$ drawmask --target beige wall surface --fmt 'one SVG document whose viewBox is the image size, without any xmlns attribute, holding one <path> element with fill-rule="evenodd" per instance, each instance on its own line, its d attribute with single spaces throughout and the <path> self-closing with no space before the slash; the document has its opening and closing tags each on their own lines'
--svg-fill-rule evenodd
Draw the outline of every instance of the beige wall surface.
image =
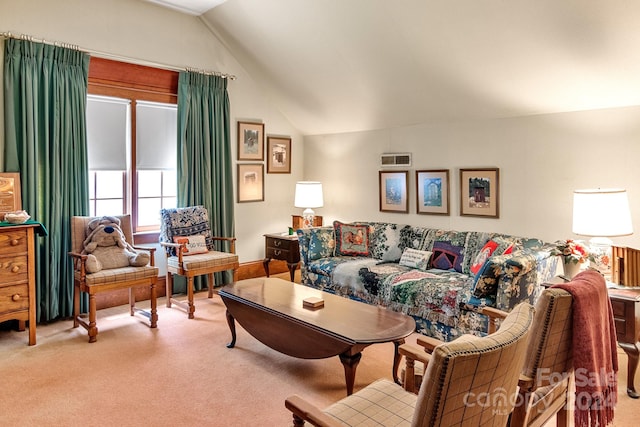
<svg viewBox="0 0 640 427">
<path fill-rule="evenodd" d="M 265 122 L 265 135 L 288 136 L 292 138 L 292 174 L 265 174 L 265 201 L 235 204 L 237 248 L 241 263 L 264 258 L 264 234 L 287 230 L 293 214 L 298 212 L 293 206 L 295 182 L 303 179 L 302 161 L 303 151 L 302 136 L 279 111 L 273 108 L 268 98 L 230 53 L 207 28 L 198 17 L 183 14 L 139 0 L 66 0 L 62 1 L 36 0 L 0 0 L 0 32 L 10 32 L 15 35 L 24 34 L 51 42 L 64 42 L 78 45 L 81 49 L 96 55 L 138 63 L 181 68 L 188 67 L 225 72 L 238 77 L 229 83 L 228 88 L 230 98 L 234 180 L 234 189 L 236 177 L 236 120 Z"/>
<path fill-rule="evenodd" d="M 542 115 L 486 121 L 416 126 L 332 135 L 305 136 L 305 177 L 324 182 L 325 207 L 318 211 L 328 220 L 376 220 L 461 230 L 486 230 L 540 238 L 550 241 L 567 238 L 589 239 L 572 233 L 572 193 L 574 189 L 623 187 L 627 189 L 635 232 L 633 236 L 613 238 L 614 243 L 640 248 L 640 107 L 622 108 Z M 460 216 L 460 195 L 459 168 L 499 167 L 500 171 L 500 219 Z M 414 161 L 409 169 L 409 214 L 379 212 L 378 191 L 379 155 L 386 152 L 410 152 Z M 424 169 L 450 169 L 451 216 L 416 215 L 415 171 Z"/>
<path fill-rule="evenodd" d="M 264 121 L 266 135 L 292 136 L 292 174 L 265 174 L 265 202 L 240 203 L 235 205 L 237 247 L 241 262 L 260 260 L 265 255 L 263 234 L 287 230 L 293 214 L 301 214 L 293 205 L 294 182 L 302 179 L 323 181 L 326 206 L 315 210 L 329 223 L 333 220 L 380 220 L 461 230 L 488 230 L 553 240 L 578 237 L 571 233 L 572 191 L 579 188 L 622 187 L 628 190 L 635 228 L 640 229 L 640 184 L 637 164 L 640 158 L 640 107 L 634 107 L 532 116 L 497 120 L 403 127 L 342 134 L 303 137 L 273 105 L 255 81 L 199 19 L 137 0 L 69 0 L 54 2 L 44 0 L 0 1 L 0 30 L 74 44 L 89 51 L 107 53 L 141 62 L 216 70 L 236 75 L 238 79 L 229 84 L 235 185 L 236 121 Z M 500 167 L 500 219 L 463 217 L 459 215 L 459 168 Z M 413 154 L 413 163 L 410 169 L 409 214 L 381 213 L 378 207 L 378 185 L 379 155 L 385 152 L 409 152 Z M 415 170 L 442 168 L 450 169 L 451 216 L 416 215 Z M 632 236 L 614 239 L 614 243 L 640 248 L 640 231 Z"/>
</svg>

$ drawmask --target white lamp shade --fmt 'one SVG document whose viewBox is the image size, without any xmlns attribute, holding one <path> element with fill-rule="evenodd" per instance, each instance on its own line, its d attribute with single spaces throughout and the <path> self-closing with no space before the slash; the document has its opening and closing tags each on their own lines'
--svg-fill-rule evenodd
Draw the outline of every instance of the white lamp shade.
<svg viewBox="0 0 640 427">
<path fill-rule="evenodd" d="M 294 206 L 298 208 L 318 208 L 323 206 L 323 195 L 322 184 L 319 182 L 306 181 L 296 182 Z"/>
<path fill-rule="evenodd" d="M 627 194 L 624 189 L 590 189 L 586 190 L 575 190 L 573 201 L 573 233 L 580 235 L 596 237 L 606 237 L 623 236 L 633 234 L 633 230 Z"/>
</svg>

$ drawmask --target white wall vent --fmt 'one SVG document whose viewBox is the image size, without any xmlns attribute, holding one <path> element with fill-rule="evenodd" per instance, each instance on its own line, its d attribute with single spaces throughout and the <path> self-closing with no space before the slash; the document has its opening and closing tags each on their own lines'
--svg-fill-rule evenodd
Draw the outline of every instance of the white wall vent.
<svg viewBox="0 0 640 427">
<path fill-rule="evenodd" d="M 383 153 L 380 158 L 380 167 L 392 167 L 396 166 L 403 167 L 407 167 L 411 166 L 412 161 L 412 157 L 411 153 Z"/>
</svg>

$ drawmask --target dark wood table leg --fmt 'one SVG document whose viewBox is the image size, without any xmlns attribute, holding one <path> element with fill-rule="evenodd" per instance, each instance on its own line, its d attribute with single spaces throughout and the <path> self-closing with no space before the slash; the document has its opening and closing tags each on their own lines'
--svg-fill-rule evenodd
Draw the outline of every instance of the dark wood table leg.
<svg viewBox="0 0 640 427">
<path fill-rule="evenodd" d="M 265 258 L 263 261 L 263 266 L 267 277 L 269 277 L 270 273 L 269 272 L 269 264 L 271 260 L 270 258 Z"/>
<path fill-rule="evenodd" d="M 290 274 L 291 283 L 292 282 L 294 282 L 295 272 L 296 268 L 297 269 L 298 264 L 297 262 L 295 263 L 287 263 Z"/>
<path fill-rule="evenodd" d="M 399 366 L 402 360 L 402 356 L 399 352 L 399 346 L 405 343 L 405 339 L 401 339 L 394 342 L 394 357 L 392 371 L 392 378 L 396 384 L 402 385 L 398 377 Z"/>
<path fill-rule="evenodd" d="M 347 353 L 340 354 L 339 357 L 342 363 L 344 368 L 346 384 L 347 388 L 347 395 L 351 395 L 353 392 L 356 370 L 361 358 L 361 352 L 352 355 Z"/>
<path fill-rule="evenodd" d="M 226 318 L 231 332 L 232 338 L 231 342 L 227 343 L 227 348 L 232 348 L 235 346 L 236 338 L 235 320 L 228 310 L 226 312 Z"/>
<path fill-rule="evenodd" d="M 627 394 L 632 398 L 636 399 L 640 397 L 640 394 L 635 390 L 634 381 L 635 374 L 638 366 L 640 350 L 639 351 L 638 343 L 623 343 L 619 342 L 620 347 L 624 350 L 628 357 L 627 389 Z"/>
</svg>

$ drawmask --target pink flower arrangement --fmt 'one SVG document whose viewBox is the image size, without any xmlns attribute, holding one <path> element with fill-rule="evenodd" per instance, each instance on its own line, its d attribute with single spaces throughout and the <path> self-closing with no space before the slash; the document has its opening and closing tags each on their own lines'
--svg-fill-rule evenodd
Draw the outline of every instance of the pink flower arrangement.
<svg viewBox="0 0 640 427">
<path fill-rule="evenodd" d="M 586 246 L 582 243 L 571 239 L 556 241 L 555 246 L 551 251 L 551 255 L 562 256 L 565 263 L 569 263 L 580 264 L 590 259 L 590 254 Z"/>
</svg>

